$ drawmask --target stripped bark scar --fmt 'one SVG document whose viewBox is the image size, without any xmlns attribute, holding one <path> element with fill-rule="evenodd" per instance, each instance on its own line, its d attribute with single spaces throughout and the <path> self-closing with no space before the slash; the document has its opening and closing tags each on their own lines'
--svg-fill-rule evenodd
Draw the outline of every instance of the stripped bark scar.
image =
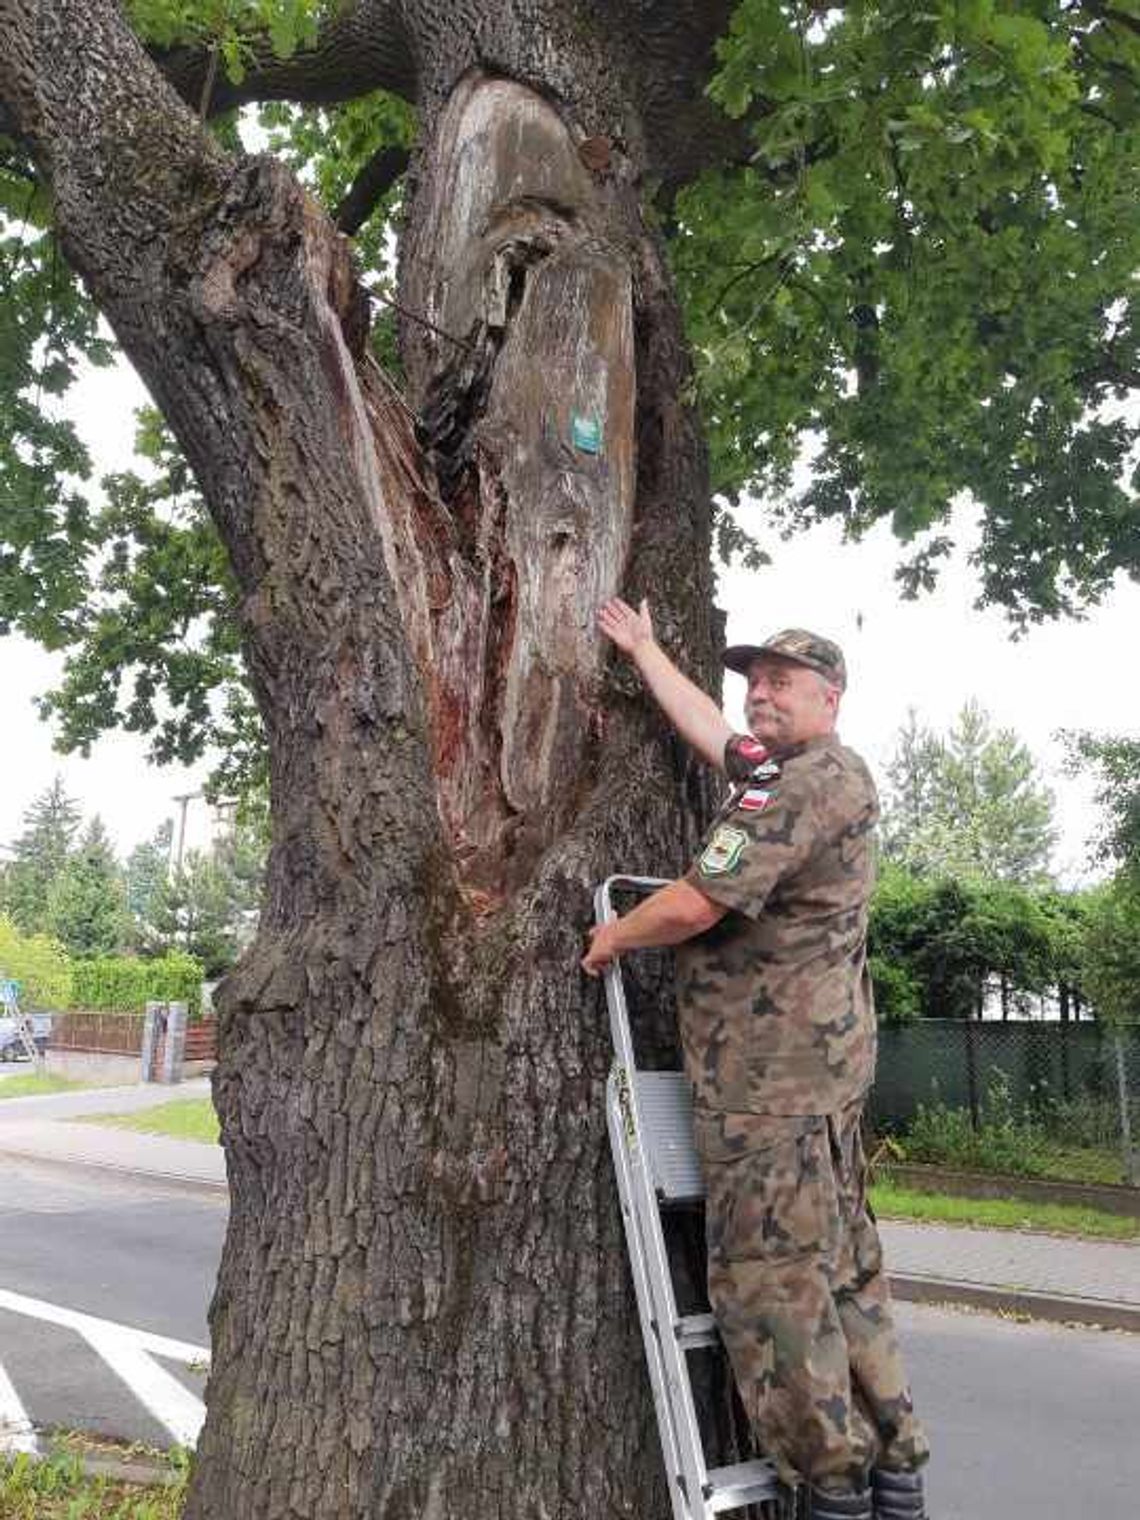
<svg viewBox="0 0 1140 1520">
<path fill-rule="evenodd" d="M 596 684 L 601 650 L 593 628 L 594 609 L 620 582 L 631 536 L 635 470 L 632 284 L 626 253 L 608 239 L 606 191 L 583 161 L 577 137 L 547 102 L 513 81 L 470 76 L 455 92 L 438 131 L 433 203 L 424 219 L 438 245 L 433 267 L 447 274 L 421 293 L 418 306 L 444 331 L 466 335 L 467 348 L 434 342 L 434 363 L 423 377 L 417 433 L 437 488 L 412 512 L 405 511 L 391 538 L 403 573 L 393 573 L 431 703 L 440 812 L 453 843 L 464 885 L 494 901 L 507 897 L 525 881 L 562 824 L 565 775 L 577 773 L 590 734 L 588 694 Z M 443 512 L 450 531 L 441 533 L 436 514 Z"/>
</svg>

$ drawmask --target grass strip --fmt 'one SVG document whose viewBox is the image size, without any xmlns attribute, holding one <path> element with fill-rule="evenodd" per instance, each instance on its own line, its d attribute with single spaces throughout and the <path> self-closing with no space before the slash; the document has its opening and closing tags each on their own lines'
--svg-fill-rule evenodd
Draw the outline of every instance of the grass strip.
<svg viewBox="0 0 1140 1520">
<path fill-rule="evenodd" d="M 1128 1241 L 1140 1239 L 1140 1220 L 1077 1205 L 1040 1203 L 1013 1199 L 977 1199 L 906 1189 L 882 1181 L 871 1188 L 872 1208 L 882 1217 L 1015 1230 L 1027 1230 L 1057 1234 L 1085 1236 Z"/>
<path fill-rule="evenodd" d="M 90 1088 L 92 1084 L 50 1073 L 31 1073 L 0 1078 L 0 1100 L 20 1097 L 45 1095 L 58 1092 L 78 1090 Z"/>
<path fill-rule="evenodd" d="M 0 1458 L 0 1520 L 179 1520 L 186 1493 L 185 1468 L 174 1484 L 141 1485 L 86 1475 L 79 1457 L 60 1453 L 40 1461 L 21 1453 Z"/>
<path fill-rule="evenodd" d="M 215 1144 L 219 1137 L 219 1126 L 211 1101 L 207 1098 L 186 1098 L 174 1100 L 132 1113 L 84 1116 L 84 1121 L 117 1128 Z"/>
</svg>

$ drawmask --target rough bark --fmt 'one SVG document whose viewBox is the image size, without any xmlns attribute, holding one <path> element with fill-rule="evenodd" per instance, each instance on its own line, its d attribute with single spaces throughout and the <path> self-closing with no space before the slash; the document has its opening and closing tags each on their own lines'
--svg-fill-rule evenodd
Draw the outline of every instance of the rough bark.
<svg viewBox="0 0 1140 1520">
<path fill-rule="evenodd" d="M 221 154 L 160 79 L 106 0 L 0 0 L 0 95 L 52 183 L 63 243 L 180 438 L 235 566 L 251 676 L 270 740 L 274 834 L 259 939 L 223 988 L 217 1085 L 233 1205 L 212 1318 L 214 1358 L 189 1520 L 337 1517 L 341 1520 L 499 1520 L 668 1513 L 603 1128 L 603 1084 L 610 1055 L 599 995 L 576 970 L 593 882 L 616 869 L 672 874 L 690 854 L 707 804 L 705 784 L 592 634 L 592 608 L 609 592 L 653 596 L 663 637 L 702 682 L 714 679 L 707 481 L 696 423 L 681 402 L 687 370 L 675 299 L 637 205 L 636 108 L 584 12 L 552 5 L 468 7 L 479 48 L 448 6 L 404 5 L 425 133 L 413 172 L 400 299 L 460 341 L 448 342 L 411 323 L 404 335 L 411 396 L 401 399 L 364 354 L 365 314 L 341 237 L 278 165 Z M 656 1007 L 668 998 L 661 969 L 649 967 L 643 993 Z"/>
<path fill-rule="evenodd" d="M 577 111 L 585 101 L 596 111 L 601 99 L 596 80 L 621 74 L 619 121 L 609 123 L 627 142 L 639 166 L 671 192 L 709 167 L 748 160 L 752 150 L 747 120 L 731 120 L 710 101 L 704 88 L 715 66 L 714 44 L 725 32 L 736 0 L 597 0 L 588 8 L 581 0 L 557 6 L 548 0 L 515 0 L 504 6 L 477 0 L 349 0 L 329 15 L 314 46 L 283 60 L 276 57 L 267 39 L 255 46 L 239 82 L 218 71 L 208 49 L 183 47 L 154 54 L 167 76 L 191 106 L 216 113 L 250 101 L 287 100 L 302 104 L 332 104 L 380 87 L 423 105 L 441 81 L 444 97 L 464 66 L 499 70 L 555 94 Z M 589 70 L 580 78 L 560 60 L 581 59 L 588 46 L 592 52 Z"/>
</svg>

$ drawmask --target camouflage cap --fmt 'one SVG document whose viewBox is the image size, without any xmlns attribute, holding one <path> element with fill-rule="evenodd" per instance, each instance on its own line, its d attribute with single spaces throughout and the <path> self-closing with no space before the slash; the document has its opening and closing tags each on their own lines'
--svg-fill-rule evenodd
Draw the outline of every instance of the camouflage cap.
<svg viewBox="0 0 1140 1520">
<path fill-rule="evenodd" d="M 841 689 L 845 689 L 847 681 L 845 661 L 840 647 L 832 641 L 803 629 L 787 629 L 772 635 L 762 645 L 738 645 L 728 648 L 722 657 L 725 667 L 746 676 L 753 661 L 766 654 L 776 655 L 807 666 Z"/>
</svg>

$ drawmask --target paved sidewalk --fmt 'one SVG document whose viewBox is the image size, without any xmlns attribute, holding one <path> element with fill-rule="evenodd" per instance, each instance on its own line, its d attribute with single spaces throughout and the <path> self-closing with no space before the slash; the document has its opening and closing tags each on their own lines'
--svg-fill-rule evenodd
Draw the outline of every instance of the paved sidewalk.
<svg viewBox="0 0 1140 1520">
<path fill-rule="evenodd" d="M 127 1087 L 83 1090 L 0 1100 L 0 1153 L 67 1165 L 92 1167 L 155 1179 L 190 1187 L 226 1191 L 226 1177 L 223 1153 L 217 1145 L 131 1131 L 81 1121 L 85 1115 L 138 1112 L 177 1099 L 207 1098 L 210 1082 L 203 1077 L 175 1085 L 143 1084 Z"/>
<path fill-rule="evenodd" d="M 22 1123 L 29 1119 L 67 1119 L 78 1115 L 134 1112 L 175 1100 L 208 1097 L 210 1093 L 210 1079 L 202 1077 L 175 1084 L 141 1083 L 122 1086 L 69 1090 L 41 1095 L 3 1098 L 2 1077 L 0 1083 L 0 1133 L 8 1123 Z"/>
<path fill-rule="evenodd" d="M 1033 1233 L 884 1220 L 879 1222 L 889 1272 L 896 1296 L 922 1302 L 959 1302 L 1061 1321 L 1097 1324 L 1140 1332 L 1140 1244 Z"/>
<path fill-rule="evenodd" d="M 918 1301 L 969 1304 L 1060 1321 L 1103 1325 L 1140 1332 L 1140 1244 L 997 1230 L 884 1220 L 880 1225 L 891 1282 L 897 1297 Z M 177 1098 L 206 1096 L 210 1086 L 205 1078 L 169 1087 L 156 1084 L 0 1100 L 0 1152 L 66 1165 L 95 1167 L 213 1192 L 226 1193 L 225 1159 L 219 1146 L 78 1122 L 82 1115 L 135 1111 Z"/>
</svg>

